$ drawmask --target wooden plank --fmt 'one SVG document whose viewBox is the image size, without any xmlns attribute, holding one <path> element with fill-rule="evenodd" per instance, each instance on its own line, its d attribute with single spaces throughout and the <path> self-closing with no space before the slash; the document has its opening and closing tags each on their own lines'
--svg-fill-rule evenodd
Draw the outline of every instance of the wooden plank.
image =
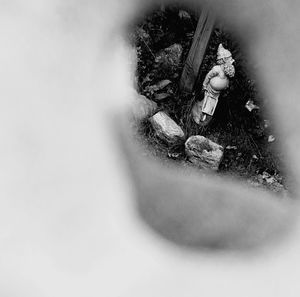
<svg viewBox="0 0 300 297">
<path fill-rule="evenodd" d="M 190 50 L 184 66 L 180 82 L 180 87 L 181 91 L 190 93 L 193 91 L 195 83 L 197 79 L 201 64 L 204 57 L 207 46 L 212 33 L 214 28 L 215 18 L 213 14 L 205 7 L 201 12 Z"/>
</svg>

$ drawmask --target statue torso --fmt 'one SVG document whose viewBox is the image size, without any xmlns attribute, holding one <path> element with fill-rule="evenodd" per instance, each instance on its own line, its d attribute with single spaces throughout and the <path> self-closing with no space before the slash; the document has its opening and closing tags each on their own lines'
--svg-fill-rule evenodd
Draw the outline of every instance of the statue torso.
<svg viewBox="0 0 300 297">
<path fill-rule="evenodd" d="M 224 69 L 223 71 L 222 66 L 219 65 L 214 67 L 214 70 L 218 72 L 218 75 L 211 78 L 209 82 L 213 90 L 217 91 L 221 91 L 227 88 L 229 84 L 229 80 L 225 74 Z"/>
</svg>

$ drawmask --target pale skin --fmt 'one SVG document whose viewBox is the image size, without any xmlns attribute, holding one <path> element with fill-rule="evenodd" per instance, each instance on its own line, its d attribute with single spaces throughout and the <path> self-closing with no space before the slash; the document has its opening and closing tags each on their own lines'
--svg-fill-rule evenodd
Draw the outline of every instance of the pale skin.
<svg viewBox="0 0 300 297">
<path fill-rule="evenodd" d="M 279 199 L 269 194 L 248 188 L 236 181 L 199 176 L 194 172 L 183 172 L 177 168 L 163 167 L 161 163 L 146 159 L 132 141 L 117 141 L 128 130 L 119 114 L 124 114 L 134 97 L 131 62 L 132 53 L 120 37 L 125 23 L 143 8 L 142 2 L 124 1 L 4 1 L 0 2 L 1 25 L 0 70 L 1 85 L 0 92 L 0 172 L 1 176 L 0 199 L 0 296 L 73 296 L 131 296 L 195 297 L 200 296 L 300 296 L 300 231 L 298 217 L 299 188 L 297 182 L 300 175 L 299 122 L 300 41 L 298 34 L 300 8 L 298 2 L 273 0 L 263 3 L 258 0 L 209 1 L 222 15 L 223 21 L 232 26 L 242 37 L 249 56 L 258 67 L 257 77 L 261 87 L 270 99 L 270 109 L 287 157 L 287 162 L 295 178 L 292 198 Z M 158 233 L 147 226 L 135 210 L 137 196 L 141 212 L 146 220 Z M 183 244 L 198 248 L 192 250 L 182 247 Z M 265 246 L 253 253 L 251 248 Z M 218 246 L 220 252 L 211 251 Z"/>
</svg>

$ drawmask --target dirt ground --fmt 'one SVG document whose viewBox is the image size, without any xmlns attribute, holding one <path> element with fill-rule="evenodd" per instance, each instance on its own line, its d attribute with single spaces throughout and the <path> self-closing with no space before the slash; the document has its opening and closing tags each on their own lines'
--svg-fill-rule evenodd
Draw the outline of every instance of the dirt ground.
<svg viewBox="0 0 300 297">
<path fill-rule="evenodd" d="M 186 137 L 193 135 L 202 135 L 225 147 L 224 156 L 219 168 L 218 174 L 227 174 L 242 178 L 255 187 L 264 187 L 280 194 L 287 192 L 286 177 L 281 146 L 270 116 L 267 112 L 268 99 L 259 91 L 258 84 L 255 79 L 255 72 L 257 65 L 250 63 L 244 50 L 235 36 L 228 31 L 224 25 L 217 22 L 209 43 L 200 71 L 198 81 L 193 94 L 185 94 L 181 93 L 178 86 L 183 67 L 190 48 L 198 20 L 199 12 L 188 10 L 178 5 L 170 7 L 159 7 L 147 15 L 132 26 L 129 37 L 137 52 L 138 61 L 136 75 L 136 82 L 139 93 L 156 102 L 159 110 L 165 111 L 185 132 Z M 204 95 L 201 91 L 203 81 L 206 74 L 215 63 L 217 48 L 220 43 L 232 52 L 235 63 L 236 74 L 230 83 L 230 87 L 222 93 L 212 121 L 208 126 L 201 128 L 192 120 L 191 109 L 196 99 Z M 183 166 L 190 166 L 184 151 L 184 142 L 171 145 L 164 142 L 157 137 L 150 123 L 146 120 L 139 126 L 139 134 L 149 153 L 163 160 L 171 160 Z M 158 60 L 163 50 L 175 44 L 179 44 L 183 48 L 179 63 L 164 68 Z M 168 86 L 158 93 L 155 87 L 162 80 L 170 80 Z M 249 100 L 258 108 L 249 111 L 245 106 Z"/>
</svg>

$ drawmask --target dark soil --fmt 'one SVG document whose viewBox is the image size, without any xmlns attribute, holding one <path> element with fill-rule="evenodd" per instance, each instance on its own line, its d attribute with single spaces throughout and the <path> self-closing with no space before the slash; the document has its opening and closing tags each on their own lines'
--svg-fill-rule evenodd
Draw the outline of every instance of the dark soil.
<svg viewBox="0 0 300 297">
<path fill-rule="evenodd" d="M 209 43 L 200 71 L 198 81 L 193 94 L 182 94 L 178 86 L 184 63 L 189 51 L 198 19 L 199 13 L 175 5 L 164 9 L 158 8 L 147 15 L 132 27 L 130 38 L 137 50 L 138 61 L 136 74 L 138 92 L 155 101 L 155 91 L 151 86 L 164 79 L 172 81 L 164 90 L 166 95 L 164 100 L 157 101 L 160 110 L 164 110 L 183 129 L 187 138 L 192 135 L 202 135 L 221 145 L 225 148 L 224 157 L 218 172 L 245 178 L 255 186 L 264 186 L 276 192 L 281 192 L 285 190 L 283 157 L 279 149 L 279 140 L 265 111 L 266 99 L 258 90 L 254 75 L 256 66 L 248 61 L 247 57 L 235 36 L 217 23 Z M 232 52 L 235 63 L 236 74 L 230 83 L 230 87 L 222 93 L 216 110 L 212 120 L 208 126 L 200 128 L 191 118 L 191 110 L 196 98 L 202 97 L 201 88 L 205 76 L 215 63 L 216 59 L 217 47 L 221 43 Z M 171 146 L 156 137 L 151 125 L 148 121 L 144 121 L 139 128 L 139 133 L 149 149 L 149 153 L 158 157 L 172 159 L 181 164 L 187 161 L 184 150 L 184 142 Z M 183 47 L 182 61 L 171 69 L 163 69 L 155 59 L 160 51 L 176 43 Z M 260 108 L 250 111 L 245 108 L 245 104 L 250 100 Z M 275 140 L 271 142 L 269 137 L 275 135 Z"/>
</svg>

